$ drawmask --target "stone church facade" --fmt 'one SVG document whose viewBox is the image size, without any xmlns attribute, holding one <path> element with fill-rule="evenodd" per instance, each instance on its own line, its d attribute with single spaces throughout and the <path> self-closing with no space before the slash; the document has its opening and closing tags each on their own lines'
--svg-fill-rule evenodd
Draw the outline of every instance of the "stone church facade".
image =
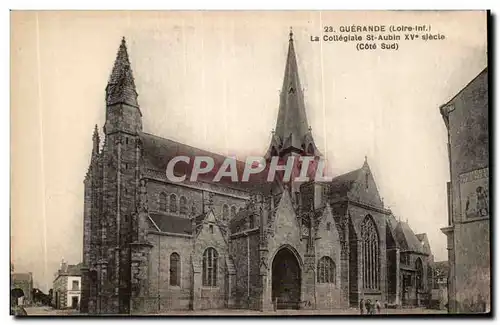
<svg viewBox="0 0 500 325">
<path fill-rule="evenodd" d="M 168 180 L 165 172 L 168 161 L 177 156 L 211 156 L 217 162 L 226 159 L 220 155 L 145 133 L 142 126 L 142 115 L 125 41 L 122 40 L 106 90 L 106 119 L 102 144 L 96 127 L 93 137 L 93 150 L 84 183 L 85 188 L 81 311 L 96 314 L 164 313 L 170 310 L 195 310 L 233 308 L 267 311 L 278 308 L 315 309 L 322 310 L 358 306 L 361 299 L 397 305 L 423 305 L 428 298 L 433 259 L 426 234 L 415 235 L 407 223 L 397 220 L 383 204 L 367 160 L 357 169 L 326 182 L 283 182 L 278 178 L 272 183 L 263 182 L 259 176 L 246 183 L 224 180 L 213 182 L 207 179 L 174 183 Z M 290 33 L 289 44 L 277 123 L 265 158 L 279 156 L 282 162 L 289 157 L 320 156 L 307 121 L 304 97 L 300 83 L 292 33 Z M 177 163 L 175 173 L 189 172 Z M 238 170 L 244 163 L 237 161 Z"/>
</svg>

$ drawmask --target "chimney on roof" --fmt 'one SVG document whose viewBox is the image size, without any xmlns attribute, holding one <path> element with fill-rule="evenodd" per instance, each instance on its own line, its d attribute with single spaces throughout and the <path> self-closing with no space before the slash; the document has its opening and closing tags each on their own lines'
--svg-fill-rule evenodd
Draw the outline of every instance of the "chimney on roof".
<svg viewBox="0 0 500 325">
<path fill-rule="evenodd" d="M 64 256 L 61 261 L 60 267 L 60 271 L 63 272 L 67 272 L 67 265 L 68 265 L 64 258 Z"/>
</svg>

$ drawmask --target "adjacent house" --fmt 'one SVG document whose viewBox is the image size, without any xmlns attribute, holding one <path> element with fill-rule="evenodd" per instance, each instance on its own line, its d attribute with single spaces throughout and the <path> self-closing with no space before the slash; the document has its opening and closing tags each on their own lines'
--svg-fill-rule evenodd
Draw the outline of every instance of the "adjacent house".
<svg viewBox="0 0 500 325">
<path fill-rule="evenodd" d="M 68 265 L 63 259 L 60 267 L 53 282 L 53 306 L 57 309 L 64 309 L 68 308 L 73 309 L 78 309 L 80 304 L 81 292 L 81 264 L 73 265 Z"/>
<path fill-rule="evenodd" d="M 24 296 L 17 302 L 21 305 L 29 305 L 32 301 L 33 280 L 33 276 L 31 272 L 28 273 L 12 273 L 11 277 L 12 279 L 12 288 L 18 288 L 23 290 Z"/>
<path fill-rule="evenodd" d="M 433 267 L 434 279 L 432 289 L 431 307 L 439 309 L 445 309 L 448 304 L 448 283 L 449 265 L 448 261 L 440 261 L 434 263 Z"/>
<path fill-rule="evenodd" d="M 441 229 L 447 236 L 448 256 L 450 270 L 448 287 L 449 303 L 449 312 L 454 313 L 485 312 L 489 311 L 491 299 L 490 264 L 490 217 L 489 130 L 488 71 L 486 67 L 451 100 L 440 108 L 448 133 L 448 149 L 450 173 L 450 181 L 447 185 L 448 195 L 448 226 Z"/>
</svg>

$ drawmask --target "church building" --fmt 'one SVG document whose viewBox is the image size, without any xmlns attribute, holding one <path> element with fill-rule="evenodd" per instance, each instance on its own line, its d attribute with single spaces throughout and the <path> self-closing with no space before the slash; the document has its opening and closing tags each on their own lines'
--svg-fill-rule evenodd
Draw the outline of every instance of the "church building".
<svg viewBox="0 0 500 325">
<path fill-rule="evenodd" d="M 91 314 L 167 313 L 172 310 L 245 309 L 267 311 L 286 308 L 328 310 L 358 306 L 361 299 L 396 306 L 424 305 L 429 297 L 433 258 L 426 234 L 416 235 L 406 222 L 400 221 L 383 204 L 367 160 L 361 162 L 358 169 L 324 182 L 266 181 L 258 175 L 249 182 L 234 182 L 226 177 L 217 182 L 204 178 L 197 181 L 170 182 L 165 173 L 168 162 L 176 156 L 210 156 L 217 162 L 225 161 L 226 157 L 144 132 L 141 115 L 149 113 L 140 107 L 125 40 L 122 39 L 106 90 L 106 119 L 102 144 L 96 125 L 90 164 L 84 180 L 84 218 L 81 311 Z M 300 84 L 293 35 L 290 31 L 288 51 L 276 125 L 268 151 L 262 153 L 268 161 L 277 156 L 282 161 L 290 157 L 322 157 L 315 143 L 307 118 L 303 91 Z M 176 173 L 189 173 L 184 164 L 177 164 Z M 246 163 L 237 160 L 238 170 Z"/>
</svg>

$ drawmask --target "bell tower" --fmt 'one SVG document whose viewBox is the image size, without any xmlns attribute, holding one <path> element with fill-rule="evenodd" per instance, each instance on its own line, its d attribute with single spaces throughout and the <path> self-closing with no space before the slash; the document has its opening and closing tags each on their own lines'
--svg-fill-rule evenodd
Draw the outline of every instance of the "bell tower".
<svg viewBox="0 0 500 325">
<path fill-rule="evenodd" d="M 315 144 L 312 136 L 311 129 L 308 124 L 305 106 L 303 90 L 300 81 L 294 45 L 293 32 L 290 28 L 288 51 L 280 99 L 278 115 L 276 125 L 266 157 L 277 156 L 283 157 L 292 153 L 302 155 L 319 156 L 320 154 Z"/>
<path fill-rule="evenodd" d="M 288 189 L 295 204 L 299 204 L 299 188 L 301 184 L 293 181 L 299 175 L 302 165 L 302 157 L 310 156 L 309 169 L 307 174 L 310 179 L 313 174 L 312 166 L 321 155 L 315 144 L 310 127 L 307 120 L 303 90 L 300 81 L 294 43 L 293 32 L 291 28 L 290 29 L 288 44 L 288 52 L 286 61 L 282 88 L 280 94 L 279 110 L 275 129 L 272 133 L 271 141 L 265 157 L 268 163 L 278 159 L 278 165 L 285 165 L 289 161 L 289 157 L 294 156 L 294 165 L 292 171 L 290 185 L 283 187 Z"/>
<path fill-rule="evenodd" d="M 137 93 L 126 44 L 124 37 L 119 47 L 113 68 L 106 89 L 106 121 L 104 127 L 104 140 L 101 159 L 103 167 L 102 178 L 102 211 L 99 222 L 100 226 L 99 235 L 101 239 L 100 258 L 97 264 L 99 287 L 98 299 L 100 299 L 98 306 L 100 313 L 128 313 L 130 305 L 131 284 L 131 251 L 130 244 L 137 238 L 137 208 L 139 191 L 140 141 L 139 134 L 142 130 L 142 116 L 137 99 Z"/>
</svg>

